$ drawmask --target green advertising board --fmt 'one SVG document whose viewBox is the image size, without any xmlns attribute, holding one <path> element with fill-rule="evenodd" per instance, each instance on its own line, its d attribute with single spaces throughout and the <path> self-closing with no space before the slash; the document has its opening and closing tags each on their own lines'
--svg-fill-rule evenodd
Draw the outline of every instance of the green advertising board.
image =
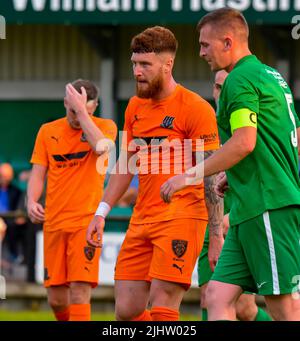
<svg viewBox="0 0 300 341">
<path fill-rule="evenodd" d="M 0 0 L 0 13 L 5 19 L 7 23 L 41 23 L 90 24 L 116 25 L 123 24 L 143 24 L 158 23 L 165 24 L 188 23 L 195 23 L 206 13 L 221 7 L 227 6 L 235 8 L 243 12 L 250 24 L 291 24 L 293 17 L 300 13 L 300 0 Z"/>
</svg>

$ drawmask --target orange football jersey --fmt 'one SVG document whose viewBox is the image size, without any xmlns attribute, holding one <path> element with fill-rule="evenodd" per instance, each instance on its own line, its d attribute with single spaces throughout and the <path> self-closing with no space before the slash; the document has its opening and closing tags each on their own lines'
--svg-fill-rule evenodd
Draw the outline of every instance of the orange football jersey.
<svg viewBox="0 0 300 341">
<path fill-rule="evenodd" d="M 139 191 L 131 222 L 135 224 L 151 223 L 182 218 L 193 218 L 207 220 L 207 212 L 204 197 L 204 185 L 189 186 L 173 195 L 172 203 L 164 203 L 160 196 L 160 187 L 166 180 L 176 174 L 184 172 L 195 164 L 193 152 L 201 151 L 201 147 L 205 151 L 219 149 L 219 140 L 215 113 L 210 104 L 198 95 L 178 84 L 173 93 L 163 100 L 143 99 L 136 97 L 131 98 L 126 110 L 124 130 L 128 136 L 123 136 L 122 149 L 137 152 L 137 164 L 139 168 Z"/>
<path fill-rule="evenodd" d="M 47 177 L 47 187 L 45 209 L 45 220 L 44 227 L 45 231 L 53 231 L 61 229 L 69 229 L 87 226 L 92 218 L 102 197 L 105 175 L 101 175 L 97 172 L 96 167 L 97 156 L 93 151 L 89 144 L 86 140 L 82 130 L 76 130 L 71 128 L 68 123 L 66 117 L 52 122 L 42 125 L 37 136 L 31 160 L 31 163 L 47 166 L 48 170 Z M 94 117 L 92 119 L 106 137 L 115 140 L 117 132 L 116 124 L 111 120 Z"/>
</svg>

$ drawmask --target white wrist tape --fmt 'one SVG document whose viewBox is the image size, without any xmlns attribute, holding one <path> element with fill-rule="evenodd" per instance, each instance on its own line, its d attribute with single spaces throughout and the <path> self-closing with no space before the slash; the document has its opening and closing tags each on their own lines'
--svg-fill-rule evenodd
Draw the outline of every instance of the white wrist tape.
<svg viewBox="0 0 300 341">
<path fill-rule="evenodd" d="M 102 216 L 103 218 L 107 218 L 106 217 L 110 211 L 111 209 L 110 205 L 105 202 L 100 202 L 100 203 L 95 214 L 97 216 Z"/>
</svg>

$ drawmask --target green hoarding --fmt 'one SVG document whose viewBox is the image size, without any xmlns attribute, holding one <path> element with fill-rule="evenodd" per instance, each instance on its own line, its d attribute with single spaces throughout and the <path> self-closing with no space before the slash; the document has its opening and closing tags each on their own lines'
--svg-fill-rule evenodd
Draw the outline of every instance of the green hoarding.
<svg viewBox="0 0 300 341">
<path fill-rule="evenodd" d="M 107 24 L 111 25 L 126 24 L 143 24 L 158 23 L 165 24 L 188 23 L 196 23 L 200 17 L 208 12 L 221 7 L 227 6 L 235 8 L 243 12 L 249 23 L 256 24 L 291 24 L 292 19 L 295 15 L 300 14 L 300 0 L 1 0 L 0 5 L 0 15 L 5 17 L 7 23 L 33 23 L 98 24 Z"/>
</svg>

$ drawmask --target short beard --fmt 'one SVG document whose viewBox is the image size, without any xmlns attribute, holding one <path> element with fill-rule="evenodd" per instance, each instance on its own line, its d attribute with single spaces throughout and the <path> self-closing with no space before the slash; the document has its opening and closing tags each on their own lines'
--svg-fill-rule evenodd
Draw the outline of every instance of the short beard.
<svg viewBox="0 0 300 341">
<path fill-rule="evenodd" d="M 161 92 L 163 88 L 163 80 L 161 74 L 160 74 L 149 83 L 148 81 L 148 88 L 146 89 L 140 89 L 137 82 L 136 86 L 136 93 L 139 98 L 147 99 L 151 98 L 155 98 Z"/>
</svg>

